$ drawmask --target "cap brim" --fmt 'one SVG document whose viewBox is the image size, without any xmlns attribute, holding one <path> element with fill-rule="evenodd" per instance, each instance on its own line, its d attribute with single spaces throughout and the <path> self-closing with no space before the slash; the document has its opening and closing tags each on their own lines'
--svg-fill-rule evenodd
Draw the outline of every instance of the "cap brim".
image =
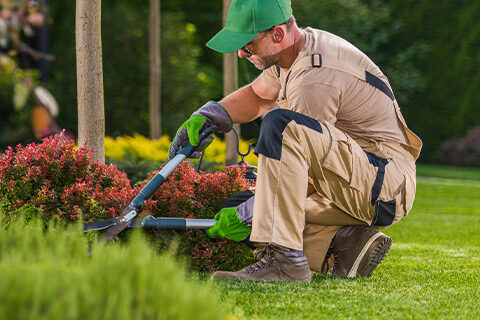
<svg viewBox="0 0 480 320">
<path fill-rule="evenodd" d="M 233 32 L 225 28 L 221 29 L 214 37 L 207 42 L 206 46 L 216 51 L 223 53 L 228 53 L 236 51 L 243 47 L 258 35 L 258 33 L 250 34 L 239 33 Z"/>
</svg>

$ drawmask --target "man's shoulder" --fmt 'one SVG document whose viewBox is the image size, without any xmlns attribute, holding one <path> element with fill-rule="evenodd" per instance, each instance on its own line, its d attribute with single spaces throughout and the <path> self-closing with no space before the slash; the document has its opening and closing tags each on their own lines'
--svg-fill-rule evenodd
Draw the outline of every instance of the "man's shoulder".
<svg viewBox="0 0 480 320">
<path fill-rule="evenodd" d="M 338 61 L 341 65 L 342 61 L 366 70 L 375 75 L 383 78 L 383 74 L 377 65 L 366 54 L 353 44 L 347 40 L 339 36 L 324 30 L 308 27 L 304 29 L 308 40 L 302 54 L 310 57 L 313 54 L 320 54 L 323 56 L 327 56 Z"/>
<path fill-rule="evenodd" d="M 361 51 L 354 45 L 346 39 L 339 36 L 328 31 L 314 28 L 308 27 L 304 29 L 310 43 L 307 49 L 311 49 L 315 51 L 315 49 L 321 49 L 322 51 L 337 50 L 340 48 L 347 49 L 347 48 L 353 51 Z"/>
<path fill-rule="evenodd" d="M 310 34 L 314 35 L 318 37 L 322 37 L 327 39 L 330 38 L 334 39 L 338 38 L 337 40 L 346 40 L 339 36 L 332 33 L 328 31 L 316 28 L 310 27 L 303 28 L 304 31 Z"/>
</svg>

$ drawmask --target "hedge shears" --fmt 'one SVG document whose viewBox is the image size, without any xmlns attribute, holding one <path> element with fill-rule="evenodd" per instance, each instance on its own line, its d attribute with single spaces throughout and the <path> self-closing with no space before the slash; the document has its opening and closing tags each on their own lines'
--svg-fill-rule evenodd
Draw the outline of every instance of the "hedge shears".
<svg viewBox="0 0 480 320">
<path fill-rule="evenodd" d="M 207 229 L 214 225 L 217 220 L 209 219 L 162 218 L 147 217 L 136 221 L 132 219 L 137 216 L 137 212 L 147 199 L 151 197 L 166 180 L 166 179 L 182 162 L 196 151 L 197 147 L 192 146 L 188 141 L 165 166 L 141 189 L 139 193 L 118 217 L 85 224 L 83 228 L 83 232 L 108 229 L 99 241 L 106 244 L 128 227 L 134 227 L 152 228 L 163 229 L 179 229 L 183 230 L 188 228 L 199 229 Z M 206 125 L 200 132 L 199 137 L 201 142 L 212 134 L 217 129 L 213 126 Z"/>
</svg>

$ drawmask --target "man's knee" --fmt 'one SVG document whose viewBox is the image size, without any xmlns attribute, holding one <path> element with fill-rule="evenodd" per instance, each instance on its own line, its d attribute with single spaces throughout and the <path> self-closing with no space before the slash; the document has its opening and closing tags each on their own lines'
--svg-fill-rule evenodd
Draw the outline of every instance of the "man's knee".
<svg viewBox="0 0 480 320">
<path fill-rule="evenodd" d="M 288 124 L 293 121 L 298 125 L 304 126 L 314 130 L 320 133 L 324 133 L 322 127 L 318 121 L 314 119 L 294 111 L 283 109 L 278 109 L 269 112 L 263 119 L 258 142 L 255 151 L 256 155 L 260 154 L 273 159 L 280 160 L 282 148 L 283 134 Z"/>
</svg>

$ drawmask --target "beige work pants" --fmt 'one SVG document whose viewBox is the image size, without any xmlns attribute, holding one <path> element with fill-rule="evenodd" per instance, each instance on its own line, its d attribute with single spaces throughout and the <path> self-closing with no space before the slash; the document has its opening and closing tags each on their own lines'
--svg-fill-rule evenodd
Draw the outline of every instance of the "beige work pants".
<svg viewBox="0 0 480 320">
<path fill-rule="evenodd" d="M 259 157 L 256 193 L 253 211 L 251 241 L 276 244 L 305 252 L 311 269 L 319 271 L 331 240 L 338 229 L 344 225 L 360 224 L 384 227 L 396 222 L 406 215 L 412 207 L 415 189 L 415 159 L 406 152 L 392 148 L 378 149 L 384 158 L 366 152 L 351 137 L 327 123 L 320 123 L 313 119 L 289 110 L 281 110 L 271 111 L 264 119 L 256 152 Z M 308 182 L 313 184 L 317 193 L 307 199 Z"/>
</svg>

